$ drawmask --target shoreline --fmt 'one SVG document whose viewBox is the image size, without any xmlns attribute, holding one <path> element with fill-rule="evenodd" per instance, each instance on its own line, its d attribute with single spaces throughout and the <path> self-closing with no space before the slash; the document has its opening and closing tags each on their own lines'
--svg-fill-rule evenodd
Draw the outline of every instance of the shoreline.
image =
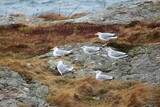
<svg viewBox="0 0 160 107">
<path fill-rule="evenodd" d="M 38 18 L 34 16 L 25 15 L 15 16 L 1 16 L 0 19 L 0 25 L 10 24 L 23 23 L 27 23 L 33 25 L 42 25 L 55 24 L 63 22 L 80 23 L 93 23 L 98 24 L 117 23 L 128 23 L 132 21 L 139 20 L 139 21 L 144 20 L 159 20 L 160 18 L 160 2 L 157 0 L 153 0 L 143 1 L 135 0 L 133 1 L 129 1 L 125 3 L 124 4 L 120 3 L 107 7 L 106 9 L 100 10 L 98 12 L 92 13 L 82 17 L 74 19 L 59 20 L 53 21 L 45 21 L 44 19 Z"/>
<path fill-rule="evenodd" d="M 34 15 L 48 13 L 52 12 L 59 13 L 59 7 L 60 9 L 60 13 L 63 15 L 67 15 L 71 12 L 76 8 L 76 6 L 78 7 L 75 12 L 76 13 L 84 13 L 84 12 L 88 13 L 93 12 L 97 10 L 97 8 L 103 8 L 108 6 L 114 4 L 118 3 L 122 1 L 129 1 L 127 0 L 116 0 L 112 1 L 104 0 L 91 0 L 87 1 L 85 0 L 71 1 L 73 2 L 63 0 L 55 1 L 51 0 L 47 0 L 48 2 L 45 0 L 40 2 L 36 0 L 31 0 L 25 1 L 23 0 L 17 1 L 13 0 L 16 1 L 12 4 L 8 2 L 10 4 L 6 4 L 2 2 L 0 10 L 0 14 L 4 15 L 8 14 L 17 13 L 17 12 L 22 14 L 31 15 L 31 16 Z M 90 5 L 90 7 L 87 6 Z M 24 11 L 27 10 L 29 11 Z M 1 0 L 0 2 L 1 4 Z M 17 8 L 14 8 L 15 7 Z"/>
</svg>

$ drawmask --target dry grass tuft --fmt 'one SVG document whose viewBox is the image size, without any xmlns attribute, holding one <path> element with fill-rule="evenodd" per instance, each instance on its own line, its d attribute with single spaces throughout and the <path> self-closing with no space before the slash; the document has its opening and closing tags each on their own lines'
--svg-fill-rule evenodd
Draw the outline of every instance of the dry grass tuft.
<svg viewBox="0 0 160 107">
<path fill-rule="evenodd" d="M 73 15 L 69 18 L 73 19 L 82 17 L 88 15 L 85 13 L 77 13 Z"/>
<path fill-rule="evenodd" d="M 59 20 L 72 19 L 79 18 L 84 16 L 88 14 L 84 13 L 78 13 L 73 15 L 69 17 L 68 15 L 68 17 L 57 13 L 44 13 L 46 14 L 42 14 L 38 16 L 38 18 L 42 18 L 46 20 L 47 21 L 55 21 Z"/>
<path fill-rule="evenodd" d="M 18 13 L 16 14 L 10 14 L 10 16 L 19 17 L 26 16 L 24 14 Z"/>
<path fill-rule="evenodd" d="M 122 41 L 129 44 L 138 45 L 146 44 L 151 43 L 159 43 L 160 41 L 160 23 L 159 21 L 147 22 L 148 21 L 144 22 L 135 21 L 131 23 L 127 25 L 126 24 L 124 28 L 119 34 L 119 41 Z"/>
<path fill-rule="evenodd" d="M 47 21 L 53 21 L 60 20 L 64 20 L 68 18 L 60 14 L 56 13 L 45 13 L 47 14 L 42 14 L 37 17 L 39 18 L 43 18 Z"/>
</svg>

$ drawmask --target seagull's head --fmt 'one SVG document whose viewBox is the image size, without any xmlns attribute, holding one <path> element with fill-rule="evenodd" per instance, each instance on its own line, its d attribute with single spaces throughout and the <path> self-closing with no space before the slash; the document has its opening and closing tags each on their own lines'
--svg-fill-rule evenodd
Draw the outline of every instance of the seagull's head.
<svg viewBox="0 0 160 107">
<path fill-rule="evenodd" d="M 60 60 L 59 59 L 58 64 L 63 64 L 63 62 L 64 61 Z"/>
<path fill-rule="evenodd" d="M 101 71 L 93 71 L 97 74 L 101 74 L 103 72 Z"/>
<path fill-rule="evenodd" d="M 94 35 L 100 35 L 101 33 L 102 32 L 98 32 Z"/>
<path fill-rule="evenodd" d="M 54 47 L 54 50 L 58 50 L 58 47 Z"/>
<path fill-rule="evenodd" d="M 83 49 L 87 46 L 83 46 L 81 48 Z"/>
<path fill-rule="evenodd" d="M 113 50 L 109 47 L 105 49 L 107 50 L 105 51 L 109 51 Z"/>
<path fill-rule="evenodd" d="M 50 50 L 54 50 L 52 51 L 57 50 L 58 50 L 58 47 L 55 47 Z"/>
</svg>

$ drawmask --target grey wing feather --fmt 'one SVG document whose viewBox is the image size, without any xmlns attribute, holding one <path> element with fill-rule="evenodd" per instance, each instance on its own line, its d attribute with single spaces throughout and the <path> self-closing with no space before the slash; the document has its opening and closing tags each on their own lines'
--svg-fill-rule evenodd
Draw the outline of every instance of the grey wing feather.
<svg viewBox="0 0 160 107">
<path fill-rule="evenodd" d="M 121 54 L 122 55 L 126 55 L 126 53 L 118 51 L 113 50 L 112 53 Z"/>
<path fill-rule="evenodd" d="M 63 74 L 65 71 L 69 71 L 73 68 L 71 67 L 66 65 L 63 65 L 59 66 L 59 68 Z"/>
<path fill-rule="evenodd" d="M 56 54 L 63 55 L 65 55 L 71 53 L 70 51 L 60 50 L 56 51 Z"/>
<path fill-rule="evenodd" d="M 107 39 L 111 36 L 104 35 L 101 35 L 101 38 L 106 39 Z"/>
<path fill-rule="evenodd" d="M 111 55 L 115 57 L 127 56 L 125 55 L 127 54 L 122 53 L 118 53 L 112 52 Z"/>
<path fill-rule="evenodd" d="M 112 78 L 110 76 L 104 75 L 99 75 L 98 79 L 103 80 L 110 80 Z"/>
<path fill-rule="evenodd" d="M 102 34 L 101 37 L 105 38 L 114 37 L 116 36 L 114 35 Z"/>
<path fill-rule="evenodd" d="M 89 52 L 95 52 L 99 50 L 96 48 L 87 48 L 85 49 Z"/>
<path fill-rule="evenodd" d="M 111 34 L 105 33 L 100 35 L 102 35 L 102 36 L 115 37 L 117 35 L 115 34 Z"/>
</svg>

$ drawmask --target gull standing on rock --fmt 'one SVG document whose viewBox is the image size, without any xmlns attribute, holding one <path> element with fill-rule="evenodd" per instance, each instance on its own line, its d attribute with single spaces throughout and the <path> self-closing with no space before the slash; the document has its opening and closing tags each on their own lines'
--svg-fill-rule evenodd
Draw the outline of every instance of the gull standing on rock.
<svg viewBox="0 0 160 107">
<path fill-rule="evenodd" d="M 114 79 L 113 76 L 109 76 L 109 75 L 102 74 L 102 71 L 95 71 L 96 75 L 96 79 L 99 80 L 104 80 L 102 81 L 106 80 L 110 80 Z"/>
<path fill-rule="evenodd" d="M 108 41 L 113 39 L 117 39 L 117 35 L 113 33 L 103 33 L 99 32 L 94 35 L 98 35 L 99 39 L 101 39 L 103 41 L 107 42 Z M 108 45 L 107 44 L 106 42 L 105 44 L 104 46 Z"/>
<path fill-rule="evenodd" d="M 58 63 L 57 68 L 60 74 L 63 75 L 64 73 L 71 72 L 73 69 L 73 67 L 63 64 L 63 61 L 59 60 L 61 61 L 58 61 Z"/>
<path fill-rule="evenodd" d="M 117 51 L 114 50 L 109 47 L 109 48 L 106 49 L 108 53 L 108 56 L 111 58 L 116 59 L 123 58 L 129 56 L 127 54 L 123 52 Z"/>
<path fill-rule="evenodd" d="M 84 52 L 88 54 L 92 54 L 97 53 L 100 49 L 100 47 L 87 46 L 83 46 L 80 48 L 82 48 Z"/>
<path fill-rule="evenodd" d="M 100 50 L 100 47 L 87 46 L 82 46 L 81 48 L 83 49 L 84 53 L 85 53 L 89 54 L 89 58 L 90 60 L 90 55 L 96 53 Z"/>
<path fill-rule="evenodd" d="M 83 49 L 84 53 L 89 54 L 89 58 L 85 61 L 85 63 L 90 59 L 90 55 L 93 54 L 97 53 L 100 49 L 100 47 L 88 46 L 82 46 L 81 48 Z"/>
<path fill-rule="evenodd" d="M 64 56 L 74 53 L 72 51 L 68 51 L 59 49 L 56 47 L 52 49 L 55 50 L 53 52 L 53 56 Z"/>
</svg>

